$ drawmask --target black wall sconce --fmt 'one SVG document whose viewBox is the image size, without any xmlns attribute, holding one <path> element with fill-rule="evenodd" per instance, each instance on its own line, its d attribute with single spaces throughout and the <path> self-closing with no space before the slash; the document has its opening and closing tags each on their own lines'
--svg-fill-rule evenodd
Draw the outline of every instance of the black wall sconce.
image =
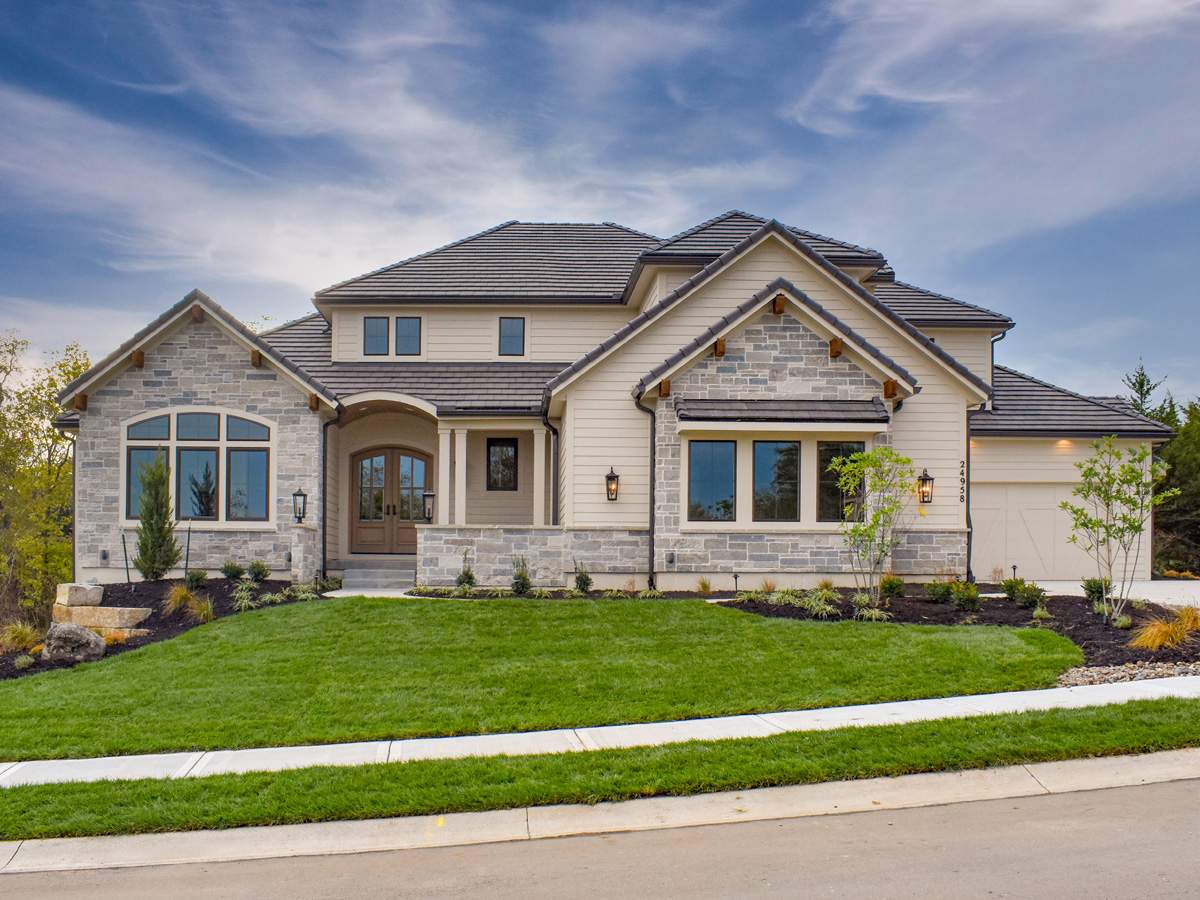
<svg viewBox="0 0 1200 900">
<path fill-rule="evenodd" d="M 926 468 L 917 479 L 919 503 L 926 504 L 931 503 L 933 499 L 934 479 L 928 472 Z"/>
<path fill-rule="evenodd" d="M 296 523 L 302 523 L 306 515 L 307 499 L 307 495 L 302 489 L 298 489 L 292 494 L 293 508 L 293 512 Z"/>
<path fill-rule="evenodd" d="M 610 471 L 605 477 L 606 495 L 609 501 L 617 501 L 619 493 L 619 476 L 611 466 Z"/>
</svg>

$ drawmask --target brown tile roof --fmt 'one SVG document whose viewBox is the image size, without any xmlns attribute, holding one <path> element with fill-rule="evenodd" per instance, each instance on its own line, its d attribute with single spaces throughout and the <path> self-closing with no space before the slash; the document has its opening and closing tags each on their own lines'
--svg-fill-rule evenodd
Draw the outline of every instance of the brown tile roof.
<svg viewBox="0 0 1200 900">
<path fill-rule="evenodd" d="M 971 436 L 1074 437 L 1100 437 L 1110 435 L 1121 437 L 1141 437 L 1164 440 L 1173 436 L 1170 429 L 1133 411 L 1126 403 L 1110 398 L 1088 397 L 1047 383 L 1012 369 L 997 365 L 994 369 L 993 409 L 971 413 L 969 427 Z"/>
<path fill-rule="evenodd" d="M 872 281 L 871 286 L 876 297 L 904 319 L 919 327 L 987 327 L 1006 330 L 1014 326 L 1013 319 L 999 313 L 901 281 Z"/>
<path fill-rule="evenodd" d="M 713 400 L 691 399 L 680 397 L 674 403 L 679 420 L 702 421 L 878 423 L 888 422 L 890 417 L 887 409 L 880 398 L 869 400 Z"/>
</svg>

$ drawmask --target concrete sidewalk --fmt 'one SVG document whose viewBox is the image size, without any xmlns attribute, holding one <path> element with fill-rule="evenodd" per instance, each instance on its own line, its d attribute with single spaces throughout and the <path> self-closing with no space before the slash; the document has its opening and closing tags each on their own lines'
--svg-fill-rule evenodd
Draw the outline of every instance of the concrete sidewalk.
<svg viewBox="0 0 1200 900">
<path fill-rule="evenodd" d="M 151 754 L 85 759 L 0 762 L 0 788 L 52 783 L 157 778 L 163 779 L 303 768 L 317 766 L 346 766 L 497 755 L 522 756 L 665 745 L 690 741 L 764 737 L 789 732 L 830 730 L 843 727 L 899 724 L 940 719 L 1107 705 L 1145 699 L 1173 698 L 1200 699 L 1200 675 L 1132 682 L 942 698 L 686 720 L 526 732 L 251 749 Z"/>
<path fill-rule="evenodd" d="M 472 845 L 619 832 L 628 832 L 934 806 L 976 801 L 1027 797 L 1200 778 L 1200 748 L 1152 754 L 1011 766 L 1000 768 L 882 778 L 584 805 L 546 806 L 488 812 L 127 836 L 31 840 L 0 843 L 0 881 L 5 874 L 241 861 Z"/>
</svg>

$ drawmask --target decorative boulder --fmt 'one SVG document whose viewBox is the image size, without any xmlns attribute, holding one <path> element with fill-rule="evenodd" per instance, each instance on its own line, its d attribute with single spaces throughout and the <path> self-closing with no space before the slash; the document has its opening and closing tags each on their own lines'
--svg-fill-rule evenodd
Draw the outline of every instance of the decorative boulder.
<svg viewBox="0 0 1200 900">
<path fill-rule="evenodd" d="M 81 662 L 97 660 L 105 655 L 106 647 L 104 639 L 93 631 L 78 625 L 67 623 L 54 623 L 45 637 L 42 657 L 44 661 L 56 663 L 67 662 Z"/>
<path fill-rule="evenodd" d="M 79 606 L 100 606 L 103 599 L 103 586 L 80 583 L 62 583 L 57 586 L 56 604 L 70 607 Z"/>
</svg>

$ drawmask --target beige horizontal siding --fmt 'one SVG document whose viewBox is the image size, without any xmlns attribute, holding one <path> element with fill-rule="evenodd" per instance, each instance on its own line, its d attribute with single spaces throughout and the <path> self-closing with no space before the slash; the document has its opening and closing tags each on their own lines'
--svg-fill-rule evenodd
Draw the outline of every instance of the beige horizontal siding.
<svg viewBox="0 0 1200 900">
<path fill-rule="evenodd" d="M 1047 483 L 1078 482 L 1080 472 L 1075 464 L 1085 460 L 1093 454 L 1092 440 L 1085 438 L 1055 439 L 975 438 L 971 440 L 971 483 L 1021 483 L 1040 482 Z M 1139 442 L 1128 440 L 1116 442 L 1122 449 L 1136 447 Z"/>
<path fill-rule="evenodd" d="M 944 329 L 923 329 L 924 333 L 936 342 L 939 346 L 972 372 L 990 385 L 992 381 L 992 333 L 989 329 L 966 328 L 946 328 Z"/>
</svg>

